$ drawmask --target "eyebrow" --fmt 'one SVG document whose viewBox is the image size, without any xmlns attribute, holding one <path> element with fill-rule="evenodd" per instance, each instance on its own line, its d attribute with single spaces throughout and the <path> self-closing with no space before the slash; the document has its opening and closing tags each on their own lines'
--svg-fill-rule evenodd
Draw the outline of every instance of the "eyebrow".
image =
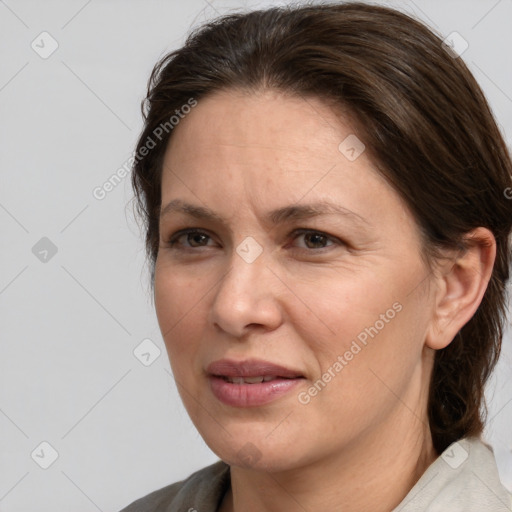
<svg viewBox="0 0 512 512">
<path fill-rule="evenodd" d="M 351 219 L 360 225 L 364 224 L 370 226 L 372 225 L 365 218 L 354 212 L 337 204 L 326 201 L 315 202 L 315 203 L 300 205 L 291 205 L 279 208 L 268 212 L 265 216 L 267 222 L 274 225 L 287 222 L 294 220 L 301 220 L 317 216 L 331 214 L 336 214 L 344 216 Z M 207 207 L 194 205 L 179 199 L 173 199 L 162 209 L 160 209 L 160 219 L 175 212 L 185 214 L 200 220 L 205 220 L 216 221 L 220 223 L 226 223 L 225 219 Z"/>
</svg>

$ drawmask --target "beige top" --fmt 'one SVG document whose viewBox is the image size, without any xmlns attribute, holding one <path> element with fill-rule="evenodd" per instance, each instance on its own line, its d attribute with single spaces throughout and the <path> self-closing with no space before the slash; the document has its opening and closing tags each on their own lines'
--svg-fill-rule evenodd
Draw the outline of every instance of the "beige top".
<svg viewBox="0 0 512 512">
<path fill-rule="evenodd" d="M 512 496 L 501 483 L 493 451 L 490 447 L 478 438 L 468 437 L 452 444 L 431 464 L 402 501 L 392 512 L 512 512 Z M 157 490 L 134 502 L 119 512 L 217 512 L 223 497 L 230 485 L 230 466 L 220 460 L 194 473 L 184 480 Z"/>
</svg>

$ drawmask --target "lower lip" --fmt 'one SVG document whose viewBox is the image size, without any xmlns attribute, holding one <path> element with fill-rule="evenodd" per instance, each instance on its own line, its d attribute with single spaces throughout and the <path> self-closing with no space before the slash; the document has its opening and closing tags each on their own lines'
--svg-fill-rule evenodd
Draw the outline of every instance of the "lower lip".
<svg viewBox="0 0 512 512">
<path fill-rule="evenodd" d="M 216 398 L 227 405 L 235 407 L 253 407 L 267 404 L 271 402 L 294 389 L 304 379 L 300 378 L 289 379 L 279 378 L 271 381 L 252 384 L 236 384 L 228 382 L 221 377 L 211 376 L 209 378 L 211 389 Z"/>
</svg>

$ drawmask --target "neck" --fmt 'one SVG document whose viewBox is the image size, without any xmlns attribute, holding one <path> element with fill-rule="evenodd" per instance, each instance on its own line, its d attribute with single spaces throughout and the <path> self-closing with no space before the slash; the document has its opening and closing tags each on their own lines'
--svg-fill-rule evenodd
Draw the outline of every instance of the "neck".
<svg viewBox="0 0 512 512">
<path fill-rule="evenodd" d="M 273 473 L 258 472 L 231 466 L 231 486 L 225 497 L 220 510 L 224 512 L 282 512 L 282 510 L 342 510 L 346 512 L 381 512 L 393 510 L 405 497 L 427 468 L 438 456 L 433 447 L 430 434 L 420 441 L 410 436 L 406 439 L 394 437 L 394 442 L 388 442 L 380 438 L 364 446 L 364 450 L 355 446 L 344 451 L 343 455 L 291 470 Z"/>
</svg>

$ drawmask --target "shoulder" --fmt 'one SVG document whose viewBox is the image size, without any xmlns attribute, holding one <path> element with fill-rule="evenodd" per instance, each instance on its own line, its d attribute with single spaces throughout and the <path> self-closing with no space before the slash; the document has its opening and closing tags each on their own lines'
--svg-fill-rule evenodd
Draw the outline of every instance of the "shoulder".
<svg viewBox="0 0 512 512">
<path fill-rule="evenodd" d="M 448 447 L 442 455 L 449 471 L 452 475 L 452 485 L 447 485 L 445 495 L 452 487 L 455 492 L 451 492 L 450 496 L 446 496 L 446 503 L 453 502 L 454 507 L 458 506 L 461 510 L 476 511 L 512 512 L 512 496 L 501 481 L 493 448 L 477 437 L 468 437 L 457 442 Z M 453 474 L 459 469 L 458 475 Z"/>
<path fill-rule="evenodd" d="M 500 479 L 496 462 L 492 448 L 477 437 L 468 437 L 451 444 L 428 468 L 395 511 L 406 512 L 413 511 L 436 512 L 442 510 L 449 510 L 453 512 L 512 512 L 512 496 L 503 485 Z"/>
<path fill-rule="evenodd" d="M 165 512 L 202 510 L 200 512 L 214 512 L 230 483 L 229 465 L 220 460 L 213 464 L 195 472 L 182 481 L 176 482 L 154 491 L 123 508 L 120 512 Z"/>
</svg>

